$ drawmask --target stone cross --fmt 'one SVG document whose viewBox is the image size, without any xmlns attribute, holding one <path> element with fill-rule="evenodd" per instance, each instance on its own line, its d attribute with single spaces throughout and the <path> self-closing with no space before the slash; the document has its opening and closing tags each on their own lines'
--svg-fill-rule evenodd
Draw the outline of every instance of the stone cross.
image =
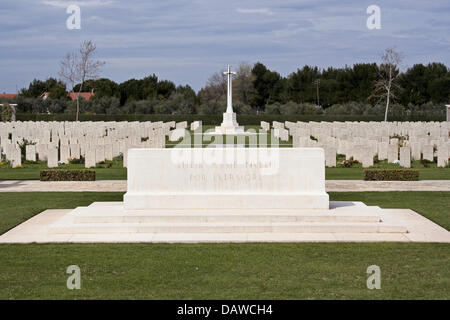
<svg viewBox="0 0 450 320">
<path fill-rule="evenodd" d="M 227 75 L 228 82 L 227 93 L 227 106 L 226 113 L 232 114 L 233 113 L 232 102 L 232 76 L 236 74 L 236 72 L 232 72 L 231 70 L 231 66 L 229 64 L 228 66 L 228 70 L 223 74 Z"/>
</svg>

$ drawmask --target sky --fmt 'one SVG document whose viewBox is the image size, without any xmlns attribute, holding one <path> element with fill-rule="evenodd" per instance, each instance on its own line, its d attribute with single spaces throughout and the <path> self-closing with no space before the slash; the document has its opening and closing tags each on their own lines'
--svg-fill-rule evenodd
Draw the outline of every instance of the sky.
<svg viewBox="0 0 450 320">
<path fill-rule="evenodd" d="M 58 78 L 59 62 L 67 53 L 76 51 L 84 40 L 93 40 L 97 46 L 96 58 L 106 62 L 100 74 L 119 83 L 132 78 L 139 79 L 154 73 L 161 79 L 167 79 L 182 85 L 188 84 L 197 91 L 204 87 L 212 73 L 225 69 L 229 65 L 236 66 L 243 62 L 252 64 L 260 61 L 285 77 L 305 65 L 314 65 L 324 68 L 329 66 L 340 67 L 366 62 L 379 62 L 384 49 L 392 47 L 403 54 L 402 70 L 418 63 L 442 62 L 450 68 L 450 0 L 419 1 L 415 0 L 248 0 L 125 0 L 87 0 L 77 1 L 55 0 L 0 0 L 0 92 L 15 93 L 17 88 L 27 87 L 33 79 Z M 77 4 L 81 10 L 81 29 L 69 30 L 65 24 L 70 15 L 66 11 L 70 4 Z M 381 29 L 369 29 L 366 22 L 370 15 L 366 12 L 369 5 L 378 5 L 381 11 Z"/>
</svg>

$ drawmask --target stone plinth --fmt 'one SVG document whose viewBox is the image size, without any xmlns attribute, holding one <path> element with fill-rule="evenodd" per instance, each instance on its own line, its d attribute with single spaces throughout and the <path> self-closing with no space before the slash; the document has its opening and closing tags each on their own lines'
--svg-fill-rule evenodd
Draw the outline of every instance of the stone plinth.
<svg viewBox="0 0 450 320">
<path fill-rule="evenodd" d="M 219 134 L 229 134 L 242 133 L 244 132 L 244 128 L 243 126 L 239 126 L 236 119 L 236 113 L 224 113 L 223 116 L 223 121 L 221 125 L 222 126 L 218 126 L 215 128 L 215 132 Z"/>
<path fill-rule="evenodd" d="M 325 162 L 323 148 L 212 148 L 194 149 L 130 149 L 128 153 L 128 181 L 127 192 L 124 196 L 124 210 L 167 209 L 255 209 L 292 209 L 329 209 L 329 198 L 325 190 Z"/>
</svg>

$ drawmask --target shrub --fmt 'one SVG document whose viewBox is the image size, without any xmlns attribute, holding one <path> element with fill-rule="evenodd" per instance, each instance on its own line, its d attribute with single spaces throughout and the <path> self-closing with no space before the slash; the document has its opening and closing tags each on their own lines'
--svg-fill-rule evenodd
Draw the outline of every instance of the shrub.
<svg viewBox="0 0 450 320">
<path fill-rule="evenodd" d="M 385 170 L 377 169 L 371 169 L 369 170 L 364 170 L 364 180 L 369 181 L 419 181 L 419 170 L 391 169 L 383 169 Z"/>
<path fill-rule="evenodd" d="M 95 181 L 95 171 L 91 170 L 41 170 L 40 173 L 40 181 Z"/>
<path fill-rule="evenodd" d="M 4 122 L 10 121 L 12 117 L 13 111 L 13 110 L 9 103 L 8 102 L 4 102 L 2 107 L 1 110 L 1 120 Z"/>
<path fill-rule="evenodd" d="M 69 164 L 84 164 L 85 162 L 84 156 L 83 158 L 82 155 L 79 159 L 75 158 L 69 159 Z"/>
<path fill-rule="evenodd" d="M 422 159 L 421 161 L 420 159 L 421 164 L 426 168 L 430 168 L 433 163 L 434 165 L 434 162 L 426 159 Z"/>
</svg>

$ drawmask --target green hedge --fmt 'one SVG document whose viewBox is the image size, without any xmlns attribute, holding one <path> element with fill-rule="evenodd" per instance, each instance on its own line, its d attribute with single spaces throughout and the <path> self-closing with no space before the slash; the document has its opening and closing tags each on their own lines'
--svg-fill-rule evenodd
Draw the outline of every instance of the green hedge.
<svg viewBox="0 0 450 320">
<path fill-rule="evenodd" d="M 83 114 L 79 116 L 81 121 L 165 121 L 163 122 L 174 121 L 178 122 L 185 121 L 192 122 L 198 120 L 202 121 L 206 125 L 219 125 L 222 121 L 222 114 L 207 115 L 193 114 L 174 115 L 162 114 L 136 114 L 114 115 L 99 114 L 97 115 L 87 115 Z M 385 117 L 374 115 L 270 115 L 266 114 L 256 115 L 250 115 L 238 114 L 237 119 L 240 125 L 260 125 L 261 121 L 271 122 L 276 121 L 282 122 L 289 121 L 295 122 L 300 121 L 308 122 L 309 121 L 314 121 L 318 122 L 323 121 L 383 121 Z M 22 121 L 75 121 L 75 115 L 66 113 L 56 114 L 45 114 L 17 113 L 16 119 Z M 390 116 L 389 121 L 445 121 L 445 116 L 436 116 L 398 117 Z"/>
<path fill-rule="evenodd" d="M 41 170 L 40 173 L 40 181 L 95 181 L 95 171 L 91 170 Z"/>
<path fill-rule="evenodd" d="M 399 169 L 371 169 L 369 170 L 364 170 L 364 180 L 369 181 L 419 181 L 419 170 Z"/>
</svg>

